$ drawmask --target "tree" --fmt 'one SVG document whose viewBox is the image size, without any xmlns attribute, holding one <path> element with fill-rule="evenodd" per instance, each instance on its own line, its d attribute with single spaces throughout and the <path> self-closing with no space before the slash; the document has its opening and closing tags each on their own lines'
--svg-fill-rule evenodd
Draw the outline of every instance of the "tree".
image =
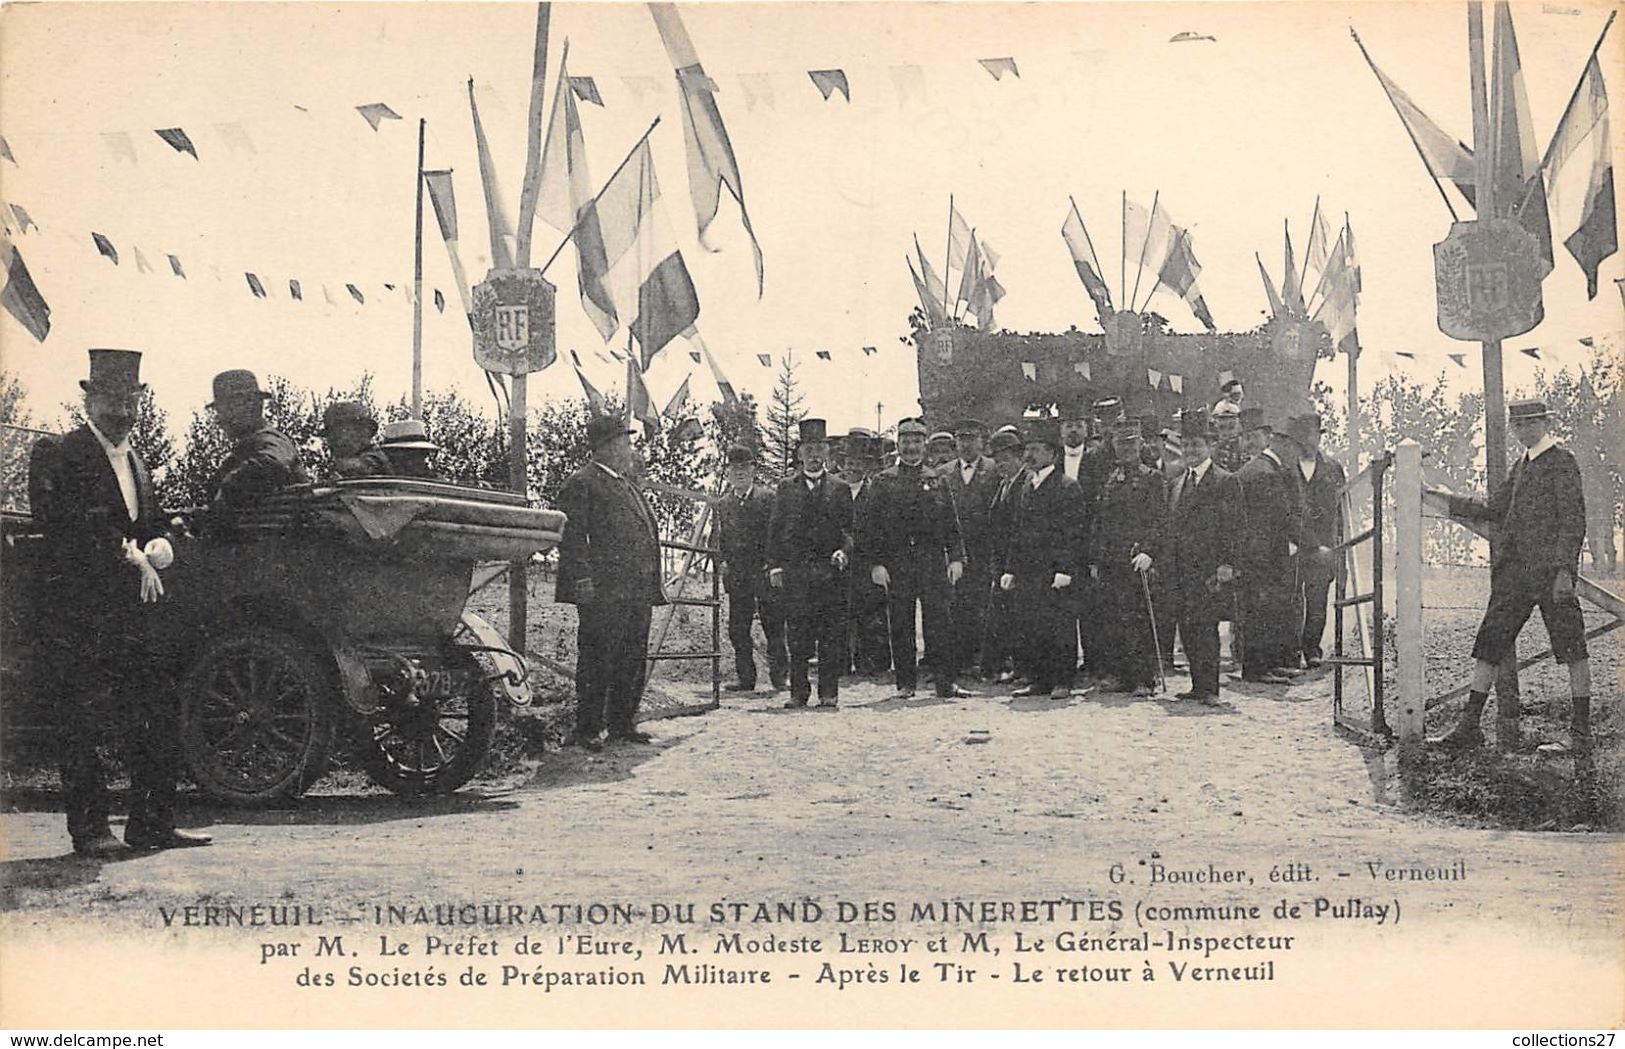
<svg viewBox="0 0 1625 1049">
<path fill-rule="evenodd" d="M 807 415 L 802 406 L 806 397 L 800 392 L 796 377 L 796 367 L 791 350 L 781 360 L 781 366 L 768 408 L 768 420 L 764 437 L 764 452 L 761 465 L 769 481 L 789 475 L 795 467 L 799 423 Z"/>
</svg>

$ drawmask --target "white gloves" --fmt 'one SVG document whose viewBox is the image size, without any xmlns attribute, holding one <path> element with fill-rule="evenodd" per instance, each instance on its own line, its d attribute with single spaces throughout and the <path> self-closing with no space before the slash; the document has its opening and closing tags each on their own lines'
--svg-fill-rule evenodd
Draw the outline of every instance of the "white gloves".
<svg viewBox="0 0 1625 1049">
<path fill-rule="evenodd" d="M 999 583 L 1000 589 L 1004 591 L 1009 591 L 1013 589 L 1015 582 L 1015 577 L 1011 573 L 1006 573 L 1000 576 Z"/>
<path fill-rule="evenodd" d="M 158 537 L 151 540 L 145 545 L 143 552 L 154 568 L 160 571 L 165 570 L 174 563 L 174 551 L 168 539 L 163 537 Z"/>
<path fill-rule="evenodd" d="M 1149 554 L 1141 553 L 1134 556 L 1131 560 L 1131 566 L 1137 571 L 1143 573 L 1148 571 L 1152 565 L 1152 559 Z"/>
<path fill-rule="evenodd" d="M 832 554 L 830 559 L 833 566 L 838 569 L 844 570 L 847 564 L 847 556 L 845 551 L 837 549 Z"/>
<path fill-rule="evenodd" d="M 784 573 L 782 568 L 774 568 L 769 571 L 768 576 L 769 585 L 775 589 L 783 589 L 783 578 Z"/>
<path fill-rule="evenodd" d="M 885 566 L 877 564 L 872 567 L 871 574 L 871 580 L 874 585 L 889 589 L 889 573 Z"/>
<path fill-rule="evenodd" d="M 1063 589 L 1068 587 L 1072 584 L 1072 579 L 1071 575 L 1064 573 L 1055 573 L 1052 583 L 1052 589 Z"/>
<path fill-rule="evenodd" d="M 137 547 L 133 539 L 124 538 L 122 548 L 125 560 L 137 567 L 140 578 L 139 600 L 143 603 L 155 603 L 165 592 L 157 569 L 150 561 L 147 554 Z M 174 554 L 170 551 L 171 561 Z"/>
<path fill-rule="evenodd" d="M 962 562 L 958 561 L 951 561 L 948 566 L 948 578 L 951 585 L 957 585 L 963 575 L 964 566 Z"/>
</svg>

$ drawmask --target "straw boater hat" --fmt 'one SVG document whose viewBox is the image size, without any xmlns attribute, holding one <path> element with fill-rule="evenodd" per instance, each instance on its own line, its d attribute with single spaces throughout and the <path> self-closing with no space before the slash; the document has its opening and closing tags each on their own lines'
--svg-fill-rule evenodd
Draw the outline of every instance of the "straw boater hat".
<svg viewBox="0 0 1625 1049">
<path fill-rule="evenodd" d="M 382 433 L 381 445 L 386 448 L 437 451 L 439 446 L 428 439 L 426 427 L 422 420 L 410 419 L 386 424 Z"/>
<path fill-rule="evenodd" d="M 89 350 L 89 377 L 79 383 L 84 390 L 94 392 L 138 392 L 146 389 L 146 385 L 139 380 L 140 351 L 95 348 Z"/>
</svg>

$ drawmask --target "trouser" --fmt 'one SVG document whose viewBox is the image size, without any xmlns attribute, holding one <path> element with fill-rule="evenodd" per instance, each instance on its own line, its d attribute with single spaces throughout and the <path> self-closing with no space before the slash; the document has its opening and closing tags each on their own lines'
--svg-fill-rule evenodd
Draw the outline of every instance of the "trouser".
<svg viewBox="0 0 1625 1049">
<path fill-rule="evenodd" d="M 1194 599 L 1183 603 L 1178 619 L 1179 630 L 1190 672 L 1193 692 L 1202 695 L 1218 695 L 1220 690 L 1219 656 L 1220 652 L 1218 609 L 1214 608 L 1211 601 Z"/>
<path fill-rule="evenodd" d="M 57 756 L 69 834 L 76 843 L 102 833 L 108 828 L 109 800 L 107 785 L 109 766 L 101 751 L 115 728 L 131 781 L 126 832 L 162 833 L 174 828 L 174 797 L 181 762 L 177 705 L 170 671 L 139 638 L 115 629 L 101 629 L 105 622 L 87 630 L 61 623 L 48 626 L 41 650 L 43 679 L 56 697 Z"/>
<path fill-rule="evenodd" d="M 1076 585 L 1058 590 L 1052 587 L 1053 573 L 1046 575 L 1018 579 L 1012 602 L 1020 611 L 1018 626 L 1026 653 L 1025 661 L 1030 672 L 1030 684 L 1035 694 L 1050 691 L 1057 687 L 1072 687 L 1076 671 L 1075 625 L 1077 620 L 1074 590 Z"/>
<path fill-rule="evenodd" d="M 606 727 L 612 735 L 632 732 L 647 677 L 646 659 L 652 611 L 648 604 L 598 601 L 578 606 L 578 652 L 576 686 L 578 735 L 595 738 Z"/>
<path fill-rule="evenodd" d="M 1101 589 L 1109 610 L 1109 635 L 1103 668 L 1125 687 L 1156 687 L 1156 647 L 1153 640 L 1152 625 L 1140 574 L 1131 568 L 1101 570 Z"/>
<path fill-rule="evenodd" d="M 952 644 L 958 666 L 987 669 L 982 657 L 985 627 L 990 601 L 990 583 L 988 563 L 984 557 L 967 557 L 960 582 L 951 588 L 950 612 Z"/>
<path fill-rule="evenodd" d="M 845 581 L 842 573 L 826 562 L 786 568 L 785 578 L 790 692 L 793 701 L 806 702 L 811 696 L 808 663 L 816 654 L 818 671 L 818 695 L 821 700 L 834 700 L 838 697 L 840 679 L 846 654 L 844 639 Z"/>
<path fill-rule="evenodd" d="M 1322 644 L 1328 616 L 1328 599 L 1332 578 L 1311 575 L 1302 577 L 1300 589 L 1303 608 L 1302 614 L 1301 651 L 1306 660 L 1320 660 L 1323 656 Z"/>
<path fill-rule="evenodd" d="M 933 673 L 938 696 L 952 696 L 957 668 L 952 636 L 951 597 L 942 548 L 911 547 L 894 563 L 887 565 L 890 581 L 888 604 L 895 678 L 898 690 L 914 690 L 918 683 L 916 636 L 916 602 L 919 607 L 923 627 L 926 663 Z"/>
<path fill-rule="evenodd" d="M 760 619 L 766 640 L 766 648 L 770 679 L 776 687 L 782 687 L 787 678 L 788 654 L 782 605 L 764 580 L 738 585 L 728 594 L 728 637 L 734 652 L 737 683 L 748 689 L 754 689 L 758 681 L 751 622 Z"/>
</svg>

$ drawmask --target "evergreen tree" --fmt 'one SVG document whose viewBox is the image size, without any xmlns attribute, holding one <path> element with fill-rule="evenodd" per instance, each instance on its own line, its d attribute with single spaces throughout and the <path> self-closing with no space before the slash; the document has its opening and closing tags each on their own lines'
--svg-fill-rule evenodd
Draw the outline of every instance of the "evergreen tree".
<svg viewBox="0 0 1625 1049">
<path fill-rule="evenodd" d="M 764 438 L 763 454 L 761 464 L 767 480 L 775 480 L 791 473 L 795 466 L 799 424 L 807 414 L 802 407 L 805 399 L 796 380 L 796 368 L 792 350 L 781 359 L 781 368 L 772 392 Z"/>
</svg>

